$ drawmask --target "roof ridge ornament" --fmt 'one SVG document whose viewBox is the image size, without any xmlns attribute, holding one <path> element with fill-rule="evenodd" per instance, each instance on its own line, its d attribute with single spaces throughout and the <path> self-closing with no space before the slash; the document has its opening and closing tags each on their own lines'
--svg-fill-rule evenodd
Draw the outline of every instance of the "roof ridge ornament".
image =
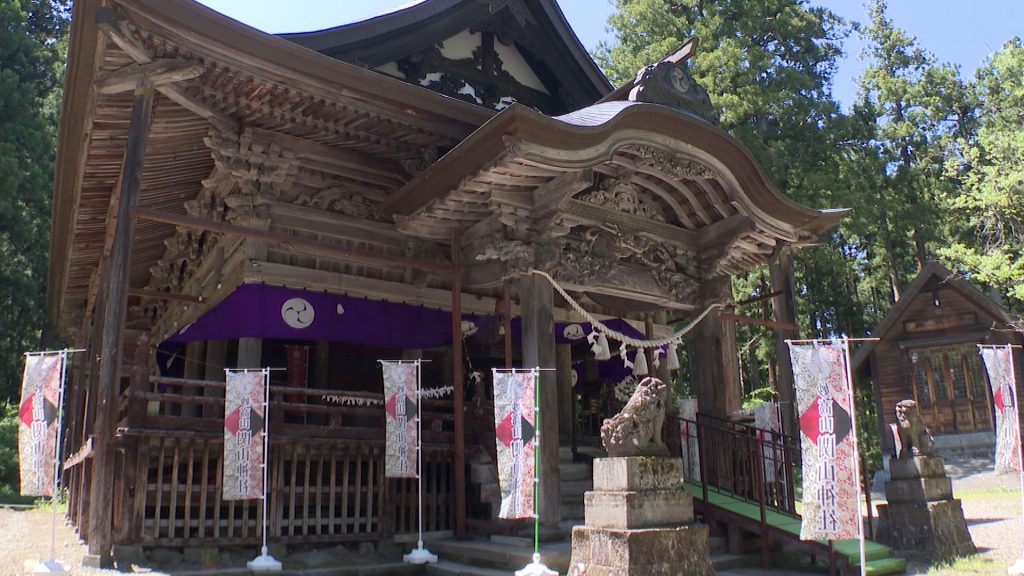
<svg viewBox="0 0 1024 576">
<path fill-rule="evenodd" d="M 693 78 L 688 69 L 688 58 L 676 58 L 677 53 L 655 64 L 648 65 L 639 70 L 628 97 L 629 101 L 661 104 L 695 116 L 712 124 L 718 125 L 718 114 L 706 90 Z"/>
</svg>

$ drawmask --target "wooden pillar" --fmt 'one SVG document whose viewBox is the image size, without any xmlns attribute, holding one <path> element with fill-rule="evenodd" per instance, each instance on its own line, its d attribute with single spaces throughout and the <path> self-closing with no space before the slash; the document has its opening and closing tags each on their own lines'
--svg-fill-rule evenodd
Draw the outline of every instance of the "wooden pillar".
<svg viewBox="0 0 1024 576">
<path fill-rule="evenodd" d="M 735 339 L 735 322 L 722 320 L 721 313 L 726 310 L 718 308 L 709 313 L 697 327 L 693 345 L 693 381 L 700 411 L 716 416 L 722 417 L 740 407 L 738 376 L 738 360 Z M 705 302 L 723 301 L 731 296 L 730 280 L 728 276 L 721 276 L 707 281 L 703 289 Z"/>
<path fill-rule="evenodd" d="M 457 228 L 452 232 L 451 259 L 452 264 L 451 285 L 452 359 L 452 376 L 454 404 L 454 434 L 455 460 L 454 464 L 455 516 L 455 536 L 460 539 L 466 536 L 465 421 L 464 392 L 463 388 L 464 376 L 462 337 L 462 324 L 461 289 L 462 283 L 461 230 Z"/>
<path fill-rule="evenodd" d="M 328 389 L 330 384 L 329 372 L 330 368 L 330 342 L 326 341 L 317 341 L 314 346 L 313 379 L 313 388 Z"/>
<path fill-rule="evenodd" d="M 540 439 L 540 500 L 538 504 L 541 525 L 551 527 L 557 526 L 560 519 L 560 489 L 558 423 L 558 403 L 557 384 L 555 371 L 541 371 L 539 382 Z M 555 368 L 555 344 L 553 311 L 554 292 L 547 280 L 537 275 L 532 275 L 520 280 L 519 293 L 522 318 L 522 336 L 523 368 Z"/>
<path fill-rule="evenodd" d="M 572 379 L 572 349 L 570 344 L 558 344 L 555 351 L 556 363 L 557 398 L 558 406 L 558 432 L 560 437 L 568 438 L 572 435 L 573 419 L 573 405 L 574 397 Z"/>
<path fill-rule="evenodd" d="M 796 330 L 774 329 L 774 340 L 777 363 L 776 384 L 784 434 L 795 436 L 798 430 L 796 420 L 794 378 L 789 348 L 784 340 L 799 338 Z M 791 250 L 784 246 L 779 246 L 769 262 L 770 286 L 771 292 L 782 292 L 772 298 L 773 316 L 775 321 L 795 324 L 794 285 Z"/>
<path fill-rule="evenodd" d="M 206 345 L 205 341 L 191 341 L 186 344 L 184 352 L 184 367 L 183 374 L 185 378 L 192 379 L 203 379 L 206 373 L 205 362 Z M 200 416 L 201 412 L 200 406 L 196 404 L 185 403 L 181 407 L 181 416 L 192 417 Z M 204 392 L 193 388 L 188 388 L 181 392 L 186 392 L 190 395 L 201 394 Z"/>
<path fill-rule="evenodd" d="M 211 340 L 206 342 L 205 357 L 205 363 L 203 373 L 203 379 L 215 382 L 223 382 L 227 379 L 225 372 L 228 340 Z M 203 405 L 203 416 L 207 418 L 220 418 L 224 417 L 223 408 L 211 405 Z M 205 387 L 203 391 L 204 396 L 210 396 L 214 395 L 215 391 Z"/>
<path fill-rule="evenodd" d="M 243 337 L 239 338 L 236 368 L 262 368 L 262 338 Z"/>
<path fill-rule="evenodd" d="M 109 274 L 101 278 L 108 292 L 103 312 L 103 329 L 94 432 L 94 450 L 90 505 L 89 548 L 83 564 L 107 567 L 112 566 L 111 548 L 112 542 L 111 522 L 113 474 L 113 436 L 117 418 L 123 336 L 131 252 L 134 226 L 128 210 L 137 203 L 151 118 L 154 93 L 152 86 L 141 82 L 135 91 L 126 149 L 122 169 L 116 219 L 110 257 Z"/>
</svg>

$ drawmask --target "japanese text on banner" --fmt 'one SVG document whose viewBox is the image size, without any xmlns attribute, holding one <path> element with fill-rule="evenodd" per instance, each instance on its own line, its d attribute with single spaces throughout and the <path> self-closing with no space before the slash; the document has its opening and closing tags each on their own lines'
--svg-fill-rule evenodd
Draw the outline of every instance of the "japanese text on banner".
<svg viewBox="0 0 1024 576">
<path fill-rule="evenodd" d="M 418 443 L 417 410 L 416 400 L 419 364 L 412 362 L 382 361 L 386 426 L 385 476 L 397 478 L 413 478 L 417 476 L 416 460 Z"/>
<path fill-rule="evenodd" d="M 224 467 L 223 500 L 261 499 L 263 495 L 264 440 L 261 434 L 264 430 L 265 418 L 264 405 L 268 375 L 262 371 L 228 371 L 226 377 L 226 388 L 224 434 Z"/>
<path fill-rule="evenodd" d="M 21 496 L 52 496 L 54 485 L 54 463 L 56 443 L 60 381 L 64 359 L 62 355 L 28 355 L 26 360 L 19 411 L 19 443 Z"/>
<path fill-rule="evenodd" d="M 535 442 L 535 419 L 534 400 L 536 377 L 534 372 L 504 372 L 494 371 L 495 415 L 495 427 L 499 477 L 502 497 L 499 517 L 508 519 L 533 517 L 534 512 Z"/>
<path fill-rule="evenodd" d="M 855 446 L 852 431 L 852 406 L 847 379 L 845 345 L 838 343 L 790 344 L 801 439 L 803 483 L 803 511 L 800 538 L 804 540 L 857 538 L 858 533 L 858 514 L 857 491 L 854 462 Z"/>
</svg>

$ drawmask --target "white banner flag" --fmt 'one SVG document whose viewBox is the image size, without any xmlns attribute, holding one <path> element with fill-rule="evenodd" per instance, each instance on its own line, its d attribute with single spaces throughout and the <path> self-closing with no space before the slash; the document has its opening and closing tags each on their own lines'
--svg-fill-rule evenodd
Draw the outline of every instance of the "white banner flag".
<svg viewBox="0 0 1024 576">
<path fill-rule="evenodd" d="M 1016 396 L 1016 385 L 1012 359 L 1012 350 L 1008 347 L 987 347 L 979 349 L 984 360 L 990 383 L 996 422 L 996 438 L 995 471 L 1000 473 L 1020 471 L 1020 435 Z"/>
<path fill-rule="evenodd" d="M 54 468 L 61 382 L 64 354 L 47 354 L 43 355 L 27 355 L 23 377 L 21 403 L 19 409 L 19 443 L 21 495 L 30 496 L 52 496 L 54 487 Z"/>
<path fill-rule="evenodd" d="M 249 371 L 227 370 L 226 375 L 226 393 L 224 427 L 224 455 L 223 500 L 263 499 L 263 475 L 262 467 L 265 458 L 264 449 L 265 406 L 266 390 L 269 373 L 261 370 Z"/>
</svg>

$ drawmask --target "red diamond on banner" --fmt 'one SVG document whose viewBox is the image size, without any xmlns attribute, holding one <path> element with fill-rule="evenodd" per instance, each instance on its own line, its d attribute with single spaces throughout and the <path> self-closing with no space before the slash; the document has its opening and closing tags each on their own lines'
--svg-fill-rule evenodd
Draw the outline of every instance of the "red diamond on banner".
<svg viewBox="0 0 1024 576">
<path fill-rule="evenodd" d="M 513 440 L 512 429 L 512 412 L 509 412 L 503 420 L 496 426 L 495 431 L 497 439 L 505 445 L 509 446 Z M 526 419 L 521 417 L 521 428 L 522 440 L 524 444 L 532 440 L 534 433 L 533 426 Z"/>
<path fill-rule="evenodd" d="M 19 409 L 19 417 L 26 427 L 30 427 L 33 421 L 32 412 L 32 404 L 35 393 L 28 396 L 22 403 Z"/>
<path fill-rule="evenodd" d="M 239 417 L 240 406 L 234 410 L 225 416 L 224 424 L 227 431 L 232 435 L 237 435 L 239 428 L 240 415 Z M 255 410 L 250 410 L 250 425 L 249 430 L 254 435 L 261 431 L 264 425 L 262 414 Z"/>
<path fill-rule="evenodd" d="M 799 425 L 802 432 L 809 438 L 811 442 L 816 444 L 820 434 L 819 423 L 820 412 L 819 407 L 819 403 L 823 399 L 819 396 L 813 401 L 799 418 Z M 849 413 L 836 402 L 832 400 L 833 424 L 833 429 L 837 442 L 843 441 L 851 429 L 852 424 Z"/>
<path fill-rule="evenodd" d="M 404 398 L 406 404 L 405 409 L 406 420 L 407 422 L 415 418 L 416 414 L 416 404 L 408 396 L 401 393 L 401 392 L 397 392 L 387 400 L 385 407 L 386 413 L 393 418 L 397 418 L 397 409 L 396 405 L 400 398 Z"/>
</svg>

